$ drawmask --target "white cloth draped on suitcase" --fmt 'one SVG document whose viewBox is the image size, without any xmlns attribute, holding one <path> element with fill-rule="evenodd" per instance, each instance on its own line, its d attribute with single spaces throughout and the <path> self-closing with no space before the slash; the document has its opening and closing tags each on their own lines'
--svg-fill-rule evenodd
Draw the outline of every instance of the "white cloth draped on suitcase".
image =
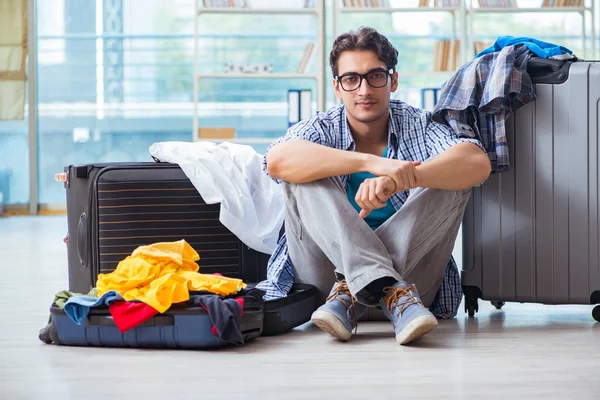
<svg viewBox="0 0 600 400">
<path fill-rule="evenodd" d="M 211 142 L 173 142 L 155 142 L 150 148 L 150 154 L 159 161 L 178 164 L 206 202 L 208 204 L 221 203 L 220 222 L 237 236 L 248 246 L 260 252 L 272 254 L 277 245 L 280 230 L 283 224 L 284 208 L 284 199 L 281 187 L 266 175 L 262 169 L 262 156 L 249 146 L 226 142 L 219 144 Z"/>
</svg>

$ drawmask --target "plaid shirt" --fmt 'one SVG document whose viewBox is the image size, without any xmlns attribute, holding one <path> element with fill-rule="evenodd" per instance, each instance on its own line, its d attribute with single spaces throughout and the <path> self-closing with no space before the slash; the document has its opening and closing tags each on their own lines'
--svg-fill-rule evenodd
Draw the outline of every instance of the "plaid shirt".
<svg viewBox="0 0 600 400">
<path fill-rule="evenodd" d="M 505 47 L 498 52 L 488 53 L 465 64 L 443 85 L 438 102 L 434 109 L 434 120 L 448 125 L 462 136 L 477 138 L 483 145 L 490 159 L 493 171 L 498 172 L 505 171 L 510 168 L 508 148 L 505 131 L 505 121 L 509 113 L 535 99 L 535 90 L 527 70 L 527 64 L 532 52 L 523 44 Z"/>
<path fill-rule="evenodd" d="M 412 107 L 405 103 L 397 100 L 391 100 L 390 108 L 391 116 L 389 123 L 388 158 L 423 162 L 432 156 L 441 153 L 457 143 L 470 142 L 483 148 L 478 140 L 458 134 L 447 126 L 431 120 L 431 112 Z M 271 144 L 265 153 L 263 164 L 265 173 L 267 173 L 266 156 L 271 148 L 277 144 L 290 140 L 301 139 L 342 150 L 355 151 L 355 145 L 347 123 L 344 105 L 336 105 L 324 113 L 319 112 L 309 120 L 303 120 L 291 127 L 285 135 Z M 267 280 L 259 283 L 258 287 L 266 292 L 265 300 L 274 299 L 286 296 L 294 282 L 294 278 L 288 251 L 286 235 L 284 233 L 280 239 L 277 247 L 270 259 L 267 271 Z M 462 290 L 459 272 L 452 256 L 447 266 L 442 284 L 431 307 L 431 312 L 439 318 L 451 318 L 455 316 L 462 298 Z M 407 200 L 409 191 L 393 194 L 390 200 L 395 209 L 399 210 Z M 345 189 L 347 187 L 349 176 L 345 175 L 340 177 Z"/>
</svg>

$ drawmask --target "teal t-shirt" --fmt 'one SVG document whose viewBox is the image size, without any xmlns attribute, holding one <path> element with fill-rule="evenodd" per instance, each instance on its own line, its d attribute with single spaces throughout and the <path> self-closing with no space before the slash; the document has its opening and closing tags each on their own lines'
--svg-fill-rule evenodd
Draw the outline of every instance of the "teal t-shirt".
<svg viewBox="0 0 600 400">
<path fill-rule="evenodd" d="M 385 207 L 371 211 L 369 215 L 365 218 L 365 222 L 374 230 L 376 229 L 395 213 L 396 211 L 388 198 L 388 200 Z M 359 173 L 350 174 L 347 191 L 348 200 L 359 213 L 361 211 L 361 207 L 356 203 L 355 198 L 358 190 L 364 179 L 376 177 L 372 174 L 367 172 L 359 172 Z M 387 157 L 388 148 L 386 147 L 382 156 L 383 157 Z"/>
</svg>

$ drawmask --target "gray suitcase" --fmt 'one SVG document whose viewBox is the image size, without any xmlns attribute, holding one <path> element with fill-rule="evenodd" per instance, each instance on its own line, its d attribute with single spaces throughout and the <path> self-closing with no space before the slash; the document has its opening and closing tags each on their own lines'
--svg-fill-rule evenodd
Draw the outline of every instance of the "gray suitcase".
<svg viewBox="0 0 600 400">
<path fill-rule="evenodd" d="M 491 175 L 481 187 L 475 188 L 468 204 L 463 222 L 463 257 L 462 280 L 465 297 L 465 309 L 472 317 L 478 309 L 478 299 L 490 300 L 496 308 L 501 308 L 505 302 L 531 302 L 547 304 L 596 304 L 600 302 L 599 153 L 598 106 L 600 99 L 600 62 L 551 62 L 547 59 L 546 66 L 551 73 L 529 71 L 536 86 L 537 100 L 516 110 L 507 120 L 507 135 L 511 167 L 509 171 Z M 591 314 L 600 322 L 600 306 L 596 306 Z"/>
</svg>

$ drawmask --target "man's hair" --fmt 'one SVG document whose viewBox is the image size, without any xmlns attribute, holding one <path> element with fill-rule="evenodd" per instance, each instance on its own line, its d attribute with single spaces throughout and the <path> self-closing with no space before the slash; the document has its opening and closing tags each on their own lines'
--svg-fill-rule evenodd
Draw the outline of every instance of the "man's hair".
<svg viewBox="0 0 600 400">
<path fill-rule="evenodd" d="M 334 42 L 330 55 L 329 60 L 332 71 L 334 77 L 338 75 L 337 63 L 341 54 L 345 51 L 362 51 L 373 50 L 380 60 L 385 63 L 388 69 L 395 69 L 398 59 L 398 51 L 389 41 L 386 37 L 370 27 L 361 27 L 356 31 L 352 31 L 339 35 Z"/>
</svg>

